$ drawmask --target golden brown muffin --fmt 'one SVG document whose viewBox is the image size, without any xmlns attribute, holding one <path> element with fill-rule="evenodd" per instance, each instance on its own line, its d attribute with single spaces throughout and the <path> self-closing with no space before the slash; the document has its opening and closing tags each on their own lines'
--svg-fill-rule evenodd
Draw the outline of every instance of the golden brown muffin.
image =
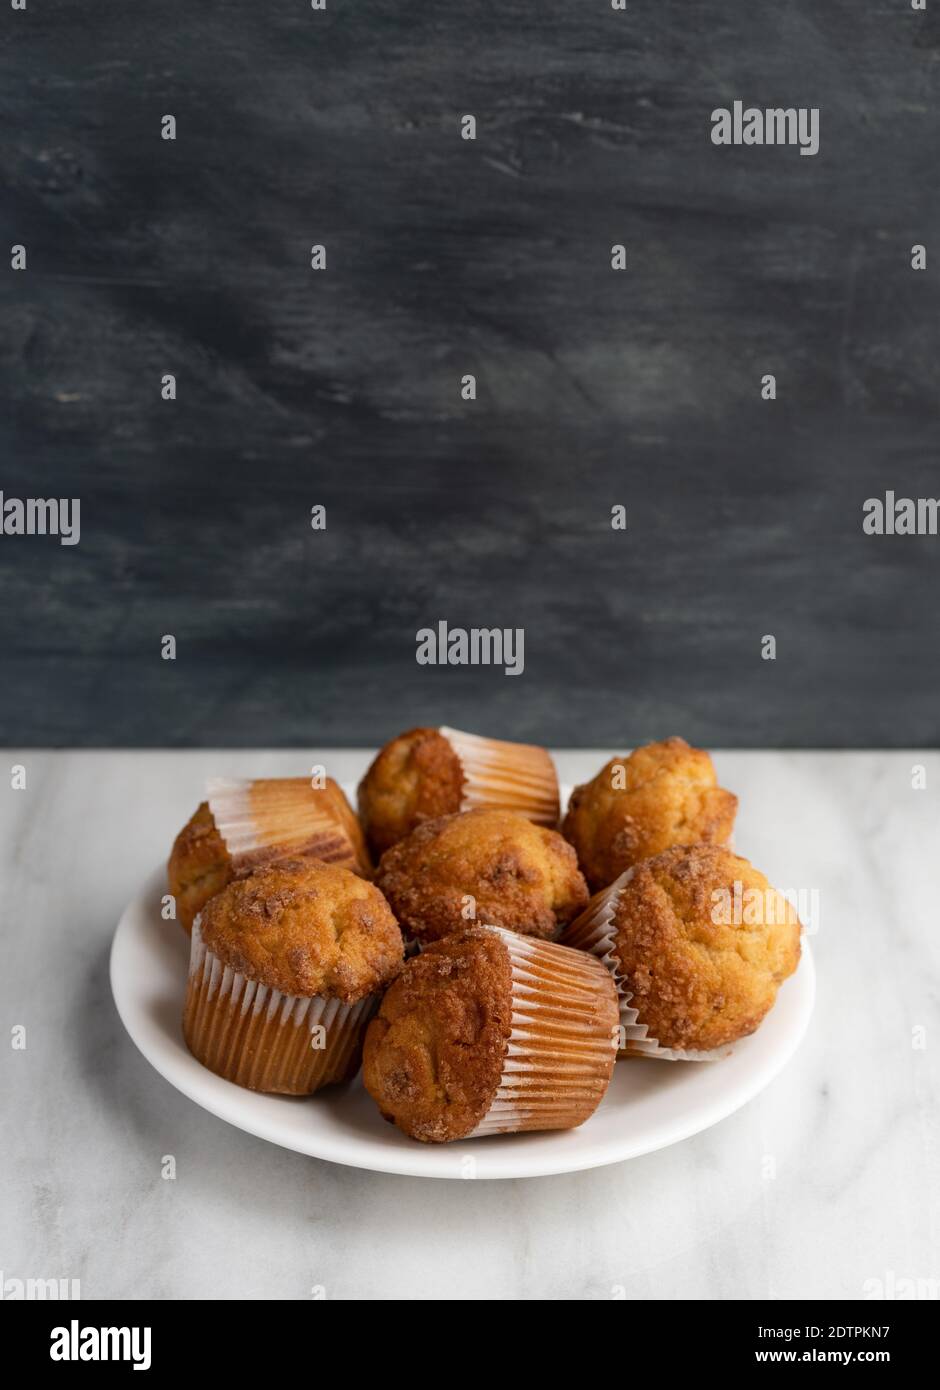
<svg viewBox="0 0 940 1390">
<path fill-rule="evenodd" d="M 563 936 L 563 943 L 605 954 L 594 925 L 600 915 L 609 917 L 614 964 L 620 978 L 622 996 L 661 1047 L 689 1051 L 713 1051 L 754 1032 L 774 1003 L 779 985 L 796 970 L 800 956 L 800 923 L 793 908 L 748 861 L 719 846 L 702 844 L 689 847 L 676 846 L 639 864 L 599 896 Z"/>
<path fill-rule="evenodd" d="M 328 777 L 323 787 L 313 787 L 306 777 L 216 782 L 210 785 L 211 804 L 203 802 L 175 840 L 168 865 L 169 890 L 177 900 L 177 918 L 188 933 L 199 910 L 229 882 L 259 866 L 285 858 L 308 857 L 340 864 L 368 876 L 372 870 L 359 823 L 340 786 Z"/>
<path fill-rule="evenodd" d="M 372 852 L 377 857 L 408 834 L 420 822 L 456 812 L 460 809 L 464 778 L 459 758 L 447 739 L 436 729 L 416 728 L 402 734 L 384 746 L 373 761 L 358 788 L 358 806 L 361 823 Z"/>
<path fill-rule="evenodd" d="M 466 929 L 468 921 L 497 926 L 541 938 L 551 938 L 585 906 L 589 896 L 573 850 L 557 832 L 537 825 L 515 812 L 482 808 L 424 822 L 383 855 L 376 874 L 376 883 L 384 892 L 404 931 L 423 943 Z"/>
<path fill-rule="evenodd" d="M 516 811 L 540 825 L 558 826 L 559 798 L 557 775 L 550 754 L 539 746 L 507 742 L 443 727 L 438 729 L 418 728 L 401 735 L 382 748 L 359 786 L 359 810 L 370 846 L 378 857 L 423 821 L 456 812 L 484 807 Z"/>
<path fill-rule="evenodd" d="M 191 932 L 194 918 L 204 905 L 230 882 L 233 874 L 230 857 L 217 828 L 207 802 L 203 802 L 176 837 L 168 863 L 168 883 L 170 892 L 176 900 L 177 919 L 187 932 Z"/>
<path fill-rule="evenodd" d="M 345 868 L 309 859 L 295 859 L 272 864 L 230 884 L 208 902 L 200 917 L 202 942 L 224 964 L 258 983 L 287 994 L 307 997 L 324 994 L 351 1003 L 385 986 L 401 966 L 403 951 L 401 933 L 388 903 L 378 888 Z"/>
<path fill-rule="evenodd" d="M 718 786 L 714 768 L 708 752 L 690 747 L 682 738 L 674 737 L 638 748 L 627 757 L 613 759 L 589 782 L 573 789 L 561 831 L 577 851 L 579 863 L 593 892 L 607 885 L 629 866 L 673 846 L 705 842 L 725 844 L 732 834 L 738 798 Z"/>
<path fill-rule="evenodd" d="M 616 990 L 609 972 L 589 955 L 493 928 L 474 928 L 432 944 L 409 962 L 384 997 L 378 1014 L 368 1026 L 364 1048 L 364 1083 L 385 1117 L 414 1139 L 437 1143 L 494 1133 L 575 1127 L 591 1115 L 606 1091 L 614 1063 L 618 1012 Z"/>
<path fill-rule="evenodd" d="M 439 1143 L 469 1134 L 484 1116 L 498 1087 L 511 1026 L 512 1004 L 510 956 L 497 935 L 478 929 L 453 936 L 408 961 L 397 981 L 384 996 L 379 1013 L 367 1029 L 363 1055 L 363 1081 L 384 1115 L 415 1138 Z"/>
<path fill-rule="evenodd" d="M 358 1068 L 364 1029 L 383 989 L 402 966 L 403 944 L 397 924 L 381 893 L 366 880 L 344 868 L 307 858 L 277 862 L 231 883 L 209 901 L 194 923 L 183 1029 L 189 1050 L 206 1068 L 241 1086 L 264 1092 L 307 1095 L 328 1084 L 347 1080 Z"/>
</svg>

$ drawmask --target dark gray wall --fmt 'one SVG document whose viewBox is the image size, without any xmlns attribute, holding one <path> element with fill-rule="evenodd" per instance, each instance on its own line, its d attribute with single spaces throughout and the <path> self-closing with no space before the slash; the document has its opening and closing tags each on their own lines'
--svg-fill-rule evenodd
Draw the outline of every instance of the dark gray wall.
<svg viewBox="0 0 940 1390">
<path fill-rule="evenodd" d="M 8 496 L 81 496 L 82 543 L 0 536 L 0 738 L 14 744 L 372 744 L 415 722 L 443 723 L 564 744 L 617 744 L 675 731 L 715 745 L 937 744 L 940 729 L 939 538 L 864 537 L 861 504 L 870 495 L 938 496 L 940 4 L 915 14 L 906 0 L 690 3 L 632 0 L 625 14 L 598 0 L 331 0 L 322 14 L 302 0 L 84 5 L 28 0 L 27 12 L 2 12 L 2 354 L 10 405 L 3 418 L 0 486 Z M 525 627 L 526 674 L 415 665 L 415 630 L 442 617 L 453 625 Z M 711 146 L 710 111 L 733 102 L 821 107 L 821 152 Z M 9 271 L 8 245 L 27 244 L 28 272 Z M 176 664 L 160 660 L 160 636 L 172 631 L 180 643 Z M 307 529 L 311 504 L 328 506 L 327 532 Z M 761 373 L 777 374 L 779 400 L 760 401 Z M 478 374 L 479 400 L 460 400 L 462 373 Z M 313 242 L 328 245 L 328 271 L 308 268 Z M 912 243 L 928 244 L 927 272 L 910 269 Z M 613 242 L 628 246 L 627 272 L 610 271 Z M 459 139 L 461 114 L 477 115 L 477 142 Z M 628 533 L 609 529 L 614 503 L 628 507 Z M 163 373 L 177 374 L 179 400 L 160 400 Z M 762 634 L 776 634 L 777 662 L 760 660 Z M 178 119 L 176 143 L 159 139 L 165 112 Z"/>
</svg>

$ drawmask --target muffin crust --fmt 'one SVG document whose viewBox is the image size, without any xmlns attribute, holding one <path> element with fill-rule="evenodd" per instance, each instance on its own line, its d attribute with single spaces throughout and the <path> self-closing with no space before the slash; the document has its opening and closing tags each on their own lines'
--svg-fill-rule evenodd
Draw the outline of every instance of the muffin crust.
<svg viewBox="0 0 940 1390">
<path fill-rule="evenodd" d="M 580 866 L 593 892 L 607 885 L 633 864 L 673 846 L 704 842 L 726 844 L 732 833 L 738 798 L 719 786 L 709 753 L 689 746 L 682 738 L 674 737 L 638 748 L 627 757 L 611 759 L 591 781 L 573 790 L 561 832 L 576 849 Z"/>
<path fill-rule="evenodd" d="M 177 921 L 190 933 L 195 916 L 210 899 L 230 882 L 232 877 L 231 860 L 207 802 L 203 802 L 176 837 L 168 863 L 168 887 L 176 901 Z"/>
<path fill-rule="evenodd" d="M 432 945 L 407 962 L 367 1029 L 364 1047 L 364 1083 L 384 1116 L 413 1138 L 427 1142 L 447 1142 L 470 1134 L 486 1113 L 498 1088 L 511 1027 L 512 1009 L 511 974 L 509 953 L 495 933 L 474 928 Z"/>
<path fill-rule="evenodd" d="M 377 888 L 346 868 L 307 859 L 282 861 L 229 884 L 207 904 L 200 917 L 200 931 L 207 948 L 233 970 L 285 994 L 308 997 L 322 994 L 351 1004 L 387 985 L 401 966 L 403 951 L 401 934 L 389 906 Z"/>
<path fill-rule="evenodd" d="M 448 740 L 437 729 L 417 728 L 404 733 L 385 745 L 373 761 L 358 788 L 358 810 L 368 844 L 376 857 L 406 836 L 422 821 L 457 812 L 460 808 L 464 779 L 459 759 Z"/>
<path fill-rule="evenodd" d="M 797 968 L 800 956 L 800 924 L 793 908 L 748 861 L 719 846 L 702 844 L 690 847 L 674 847 L 638 865 L 620 890 L 612 921 L 616 931 L 614 950 L 631 1004 L 662 1047 L 707 1051 L 724 1047 L 755 1031 L 775 1001 L 778 986 Z M 746 909 L 736 914 L 733 905 L 735 883 Z M 567 934 L 572 945 L 577 944 L 578 923 Z"/>
<path fill-rule="evenodd" d="M 589 896 L 573 850 L 557 832 L 534 824 L 519 813 L 488 808 L 477 809 L 424 822 L 384 854 L 375 877 L 405 932 L 425 943 L 465 929 L 469 920 L 482 925 L 495 925 L 544 939 L 552 937 L 586 905 Z M 475 919 L 467 916 L 469 897 L 475 900 Z"/>
</svg>

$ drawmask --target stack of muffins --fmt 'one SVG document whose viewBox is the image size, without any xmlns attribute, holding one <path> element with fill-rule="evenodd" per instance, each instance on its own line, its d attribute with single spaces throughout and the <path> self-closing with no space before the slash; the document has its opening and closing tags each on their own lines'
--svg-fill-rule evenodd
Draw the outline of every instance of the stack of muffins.
<svg viewBox="0 0 940 1390">
<path fill-rule="evenodd" d="M 385 1117 L 417 1141 L 440 1142 L 504 1132 L 574 1128 L 589 1118 L 605 1095 L 617 1058 L 712 1061 L 759 1026 L 800 957 L 800 924 L 790 904 L 730 845 L 738 800 L 718 783 L 709 755 L 674 737 L 613 760 L 572 794 L 560 831 L 558 777 L 545 749 L 423 727 L 402 734 L 380 750 L 359 787 L 357 818 L 337 783 L 290 779 L 210 783 L 206 799 L 176 839 L 168 865 L 178 920 L 193 937 L 183 1027 L 189 1050 L 210 1070 L 249 1089 L 302 1096 L 354 1076 L 362 1062 L 366 1088 Z"/>
</svg>

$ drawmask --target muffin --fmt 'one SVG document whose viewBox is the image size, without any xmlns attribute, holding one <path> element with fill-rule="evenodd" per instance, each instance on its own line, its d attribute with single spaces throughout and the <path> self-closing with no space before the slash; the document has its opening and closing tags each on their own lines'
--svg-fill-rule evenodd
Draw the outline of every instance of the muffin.
<svg viewBox="0 0 940 1390">
<path fill-rule="evenodd" d="M 732 834 L 738 798 L 718 786 L 714 768 L 708 752 L 690 747 L 682 738 L 674 737 L 635 749 L 628 757 L 611 759 L 592 781 L 573 789 L 561 832 L 576 849 L 579 863 L 593 892 L 607 885 L 629 867 L 672 846 L 704 842 L 726 844 Z"/>
<path fill-rule="evenodd" d="M 593 898 L 587 910 L 564 932 L 563 944 L 587 950 L 607 964 L 619 986 L 621 1004 L 621 1052 L 670 1059 L 709 1060 L 756 1029 L 773 1005 L 779 985 L 796 970 L 800 957 L 800 922 L 792 906 L 748 861 L 719 846 L 703 844 L 687 847 L 676 846 L 624 872 L 614 883 Z"/>
<path fill-rule="evenodd" d="M 615 1058 L 618 1012 L 616 991 L 610 973 L 590 955 L 495 928 L 476 927 L 433 944 L 407 962 L 367 1029 L 364 1050 L 364 1083 L 384 1116 L 415 1140 L 439 1143 L 503 1132 L 575 1128 L 591 1116 L 607 1089 Z"/>
<path fill-rule="evenodd" d="M 391 741 L 377 755 L 358 788 L 358 810 L 369 846 L 376 858 L 408 834 L 422 821 L 482 806 L 514 810 L 539 824 L 556 826 L 560 815 L 557 776 L 550 755 L 542 748 L 484 738 L 444 727 L 412 729 Z"/>
<path fill-rule="evenodd" d="M 252 1090 L 305 1096 L 328 1084 L 348 1079 L 358 1069 L 363 1031 L 382 991 L 399 971 L 403 956 L 401 934 L 386 901 L 374 886 L 347 869 L 308 858 L 275 863 L 231 883 L 210 900 L 194 922 L 183 1030 L 187 1045 L 197 1060 L 216 1074 Z"/>
<path fill-rule="evenodd" d="M 572 849 L 558 832 L 537 825 L 516 812 L 482 808 L 424 822 L 384 854 L 376 872 L 376 883 L 387 898 L 406 936 L 423 944 L 465 929 L 471 922 L 498 926 L 539 938 L 553 937 L 587 905 L 589 894 Z"/>
<path fill-rule="evenodd" d="M 203 802 L 177 837 L 168 862 L 169 889 L 176 901 L 178 919 L 188 933 L 199 910 L 234 878 L 272 860 L 303 856 L 338 863 L 368 877 L 372 869 L 358 821 L 339 785 L 329 778 L 323 788 L 314 788 L 306 777 L 249 781 L 214 779 L 209 784 L 209 801 Z"/>
<path fill-rule="evenodd" d="M 191 932 L 194 920 L 203 906 L 229 883 L 233 876 L 232 861 L 207 803 L 203 802 L 176 837 L 167 866 L 168 887 L 176 902 L 176 918 L 187 932 Z"/>
</svg>

